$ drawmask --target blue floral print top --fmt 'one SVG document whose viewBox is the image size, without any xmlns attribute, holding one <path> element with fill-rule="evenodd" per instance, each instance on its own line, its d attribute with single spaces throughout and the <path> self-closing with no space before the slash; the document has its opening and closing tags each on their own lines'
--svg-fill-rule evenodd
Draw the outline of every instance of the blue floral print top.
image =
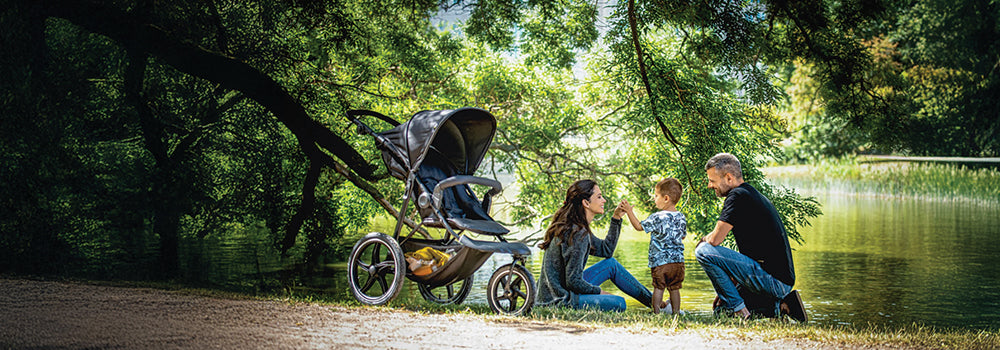
<svg viewBox="0 0 1000 350">
<path fill-rule="evenodd" d="M 650 233 L 649 256 L 649 266 L 650 268 L 670 263 L 684 262 L 684 245 L 682 241 L 686 236 L 686 219 L 683 213 L 676 211 L 660 211 L 650 215 L 647 219 L 640 222 L 645 232 Z"/>
</svg>

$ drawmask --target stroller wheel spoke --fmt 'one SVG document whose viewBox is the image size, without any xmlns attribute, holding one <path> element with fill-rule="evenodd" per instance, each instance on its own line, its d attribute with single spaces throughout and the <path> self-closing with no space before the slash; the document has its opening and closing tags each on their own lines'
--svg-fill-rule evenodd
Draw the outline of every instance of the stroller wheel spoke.
<svg viewBox="0 0 1000 350">
<path fill-rule="evenodd" d="M 367 293 L 371 288 L 375 281 L 375 277 L 370 275 L 368 279 L 365 283 L 360 289 L 363 293 Z"/>
<path fill-rule="evenodd" d="M 381 254 L 381 245 L 375 245 L 371 257 L 371 261 L 370 265 L 375 265 L 383 261 Z"/>
<path fill-rule="evenodd" d="M 508 298 L 510 302 L 508 306 L 509 307 L 508 311 L 513 311 L 517 309 L 518 305 L 517 300 L 518 298 L 516 294 L 510 294 Z"/>
<path fill-rule="evenodd" d="M 519 297 L 523 298 L 527 298 L 527 294 L 520 290 L 520 288 L 519 288 L 512 290 L 512 293 L 511 293 L 514 298 Z"/>
<path fill-rule="evenodd" d="M 381 275 L 375 278 L 379 283 L 383 291 L 388 290 L 388 283 L 385 278 L 385 275 Z"/>
</svg>

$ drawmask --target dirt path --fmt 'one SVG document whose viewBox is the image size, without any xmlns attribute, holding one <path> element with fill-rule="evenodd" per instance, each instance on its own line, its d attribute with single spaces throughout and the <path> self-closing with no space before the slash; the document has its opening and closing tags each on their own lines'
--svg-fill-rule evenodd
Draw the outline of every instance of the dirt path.
<svg viewBox="0 0 1000 350">
<path fill-rule="evenodd" d="M 292 304 L 276 301 L 234 300 L 205 297 L 154 289 L 99 286 L 69 283 L 0 278 L 0 348 L 93 348 L 276 349 L 353 348 L 374 349 L 556 349 L 722 349 L 743 348 L 776 349 L 824 348 L 823 344 L 802 341 L 790 342 L 739 341 L 732 339 L 707 337 L 692 331 L 671 333 L 638 331 L 622 328 L 601 329 L 548 324 L 516 318 L 499 317 L 487 319 L 482 316 L 423 314 L 400 310 L 340 308 L 308 304 Z"/>
</svg>

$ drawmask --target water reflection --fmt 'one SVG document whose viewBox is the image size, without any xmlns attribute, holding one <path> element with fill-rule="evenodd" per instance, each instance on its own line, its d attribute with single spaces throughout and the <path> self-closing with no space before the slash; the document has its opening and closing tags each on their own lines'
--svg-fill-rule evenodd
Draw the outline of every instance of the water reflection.
<svg viewBox="0 0 1000 350">
<path fill-rule="evenodd" d="M 800 229 L 806 244 L 792 246 L 797 278 L 796 289 L 800 289 L 812 322 L 826 324 L 894 326 L 917 322 L 933 326 L 978 329 L 1000 329 L 1000 265 L 995 258 L 1000 250 L 1000 218 L 997 207 L 965 202 L 916 200 L 853 195 L 848 191 L 824 191 L 820 189 L 804 193 L 816 197 L 822 203 L 824 215 L 812 221 L 812 226 Z M 248 291 L 289 287 L 294 291 L 317 291 L 334 298 L 352 300 L 346 281 L 345 263 L 330 264 L 326 270 L 310 275 L 288 269 L 285 262 L 264 252 L 271 251 L 269 238 L 264 233 L 253 233 L 230 242 L 218 242 L 209 237 L 184 249 L 200 250 L 203 261 L 186 261 L 186 266 L 203 266 L 186 270 L 206 280 Z M 709 314 L 714 292 L 709 281 L 693 257 L 693 240 L 689 237 L 685 251 L 687 273 L 681 293 L 683 310 L 696 314 Z M 615 257 L 645 285 L 652 286 L 647 261 L 648 236 L 625 227 Z M 475 273 L 475 283 L 465 303 L 486 304 L 485 287 L 492 273 L 500 266 L 511 261 L 510 255 L 496 254 Z M 415 284 L 407 281 L 399 298 L 421 298 Z M 542 253 L 536 250 L 527 265 L 537 279 Z M 625 296 L 608 282 L 601 288 Z M 626 297 L 630 308 L 645 308 L 636 301 Z M 602 237 L 604 229 L 594 228 Z"/>
<path fill-rule="evenodd" d="M 898 325 L 916 322 L 937 326 L 983 329 L 1000 327 L 1000 268 L 992 259 L 1000 248 L 997 209 L 968 202 L 925 201 L 817 193 L 826 214 L 801 231 L 807 242 L 793 253 L 799 278 L 796 287 L 802 290 L 808 308 L 816 321 L 821 323 Z"/>
</svg>

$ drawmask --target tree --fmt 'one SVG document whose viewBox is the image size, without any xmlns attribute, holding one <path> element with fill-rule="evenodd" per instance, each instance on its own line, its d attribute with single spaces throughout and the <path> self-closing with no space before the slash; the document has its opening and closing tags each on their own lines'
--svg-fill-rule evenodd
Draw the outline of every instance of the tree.
<svg viewBox="0 0 1000 350">
<path fill-rule="evenodd" d="M 867 148 L 882 152 L 898 152 L 917 155 L 970 156 L 997 156 L 999 110 L 991 97 L 997 95 L 997 44 L 993 38 L 999 33 L 996 25 L 1000 10 L 995 4 L 985 1 L 948 2 L 928 0 L 888 3 L 886 14 L 859 28 L 853 34 L 863 45 L 870 60 L 864 85 L 874 99 L 886 101 L 892 109 L 875 109 L 873 113 L 846 114 L 826 105 L 840 105 L 836 95 L 822 94 L 821 89 L 811 96 L 791 97 L 809 100 L 808 105 L 819 107 L 817 114 L 804 116 L 804 125 L 812 130 L 803 129 L 798 137 L 800 153 L 831 156 L 848 154 Z M 789 89 L 801 90 L 820 84 L 819 80 L 805 77 L 791 82 Z M 796 64 L 796 73 L 815 70 L 811 64 Z M 820 133 L 815 130 L 835 130 L 839 132 Z"/>
<path fill-rule="evenodd" d="M 5 145 L 22 157 L 8 162 L 10 178 L 39 178 L 9 184 L 33 191 L 83 172 L 60 164 L 60 153 L 102 170 L 104 158 L 133 159 L 121 173 L 103 175 L 123 196 L 97 200 L 112 207 L 124 198 L 135 199 L 140 213 L 121 221 L 137 226 L 106 230 L 133 237 L 158 237 L 161 268 L 168 277 L 179 271 L 179 240 L 222 234 L 262 223 L 272 232 L 279 250 L 287 252 L 302 238 L 312 261 L 329 249 L 329 241 L 348 231 L 366 226 L 376 207 L 393 214 L 401 186 L 388 179 L 369 138 L 357 136 L 341 114 L 348 109 L 369 108 L 401 120 L 416 110 L 477 106 L 490 110 L 501 121 L 497 143 L 490 153 L 494 166 L 515 171 L 522 185 L 514 222 L 536 222 L 552 212 L 568 182 L 585 176 L 598 178 L 610 194 L 642 198 L 653 181 L 663 176 L 676 176 L 686 184 L 685 210 L 691 212 L 693 232 L 703 234 L 715 219 L 719 202 L 704 188 L 703 163 L 716 152 L 735 152 L 744 162 L 747 179 L 774 200 L 793 233 L 819 211 L 814 201 L 768 185 L 758 168 L 777 151 L 774 141 L 786 128 L 772 111 L 781 94 L 774 79 L 781 67 L 798 58 L 813 64 L 834 110 L 856 113 L 885 102 L 869 92 L 863 68 L 869 63 L 862 44 L 847 32 L 874 10 L 857 3 L 797 2 L 620 2 L 612 13 L 610 30 L 598 41 L 596 4 L 573 1 L 489 1 L 445 4 L 473 8 L 465 39 L 431 29 L 429 18 L 442 5 L 436 1 L 225 2 L 69 1 L 14 1 L 4 12 L 5 26 L 14 29 L 3 40 L 25 48 L 5 55 L 5 74 L 25 83 L 5 96 L 18 102 L 6 108 L 30 134 L 4 128 Z M 55 191 L 55 199 L 36 194 L 4 203 L 4 232 L 26 229 L 29 220 L 64 215 L 50 227 L 60 233 L 79 216 L 113 222 L 129 216 L 122 211 L 109 218 L 96 208 L 84 215 L 59 206 L 60 201 L 83 203 L 80 193 L 94 189 L 83 179 Z M 83 151 L 102 142 L 89 134 L 88 117 L 79 106 L 103 108 L 94 119 L 110 140 L 125 145 L 98 158 Z M 592 81 L 579 85 L 566 69 L 583 49 L 590 51 Z M 58 244 L 67 240 L 39 229 L 30 235 Z M 6 249 L 22 252 L 27 243 L 5 238 Z M 495 50 L 518 50 L 524 60 L 510 60 Z M 38 216 L 17 211 L 19 205 L 46 209 Z M 106 85 L 83 84 L 91 76 L 106 77 Z M 30 166 L 22 154 L 44 160 L 43 166 Z M 100 43 L 100 50 L 77 55 L 74 51 L 93 48 L 92 40 Z M 62 81 L 60 75 L 78 70 L 89 72 Z M 33 119 L 51 121 L 39 127 Z"/>
</svg>

